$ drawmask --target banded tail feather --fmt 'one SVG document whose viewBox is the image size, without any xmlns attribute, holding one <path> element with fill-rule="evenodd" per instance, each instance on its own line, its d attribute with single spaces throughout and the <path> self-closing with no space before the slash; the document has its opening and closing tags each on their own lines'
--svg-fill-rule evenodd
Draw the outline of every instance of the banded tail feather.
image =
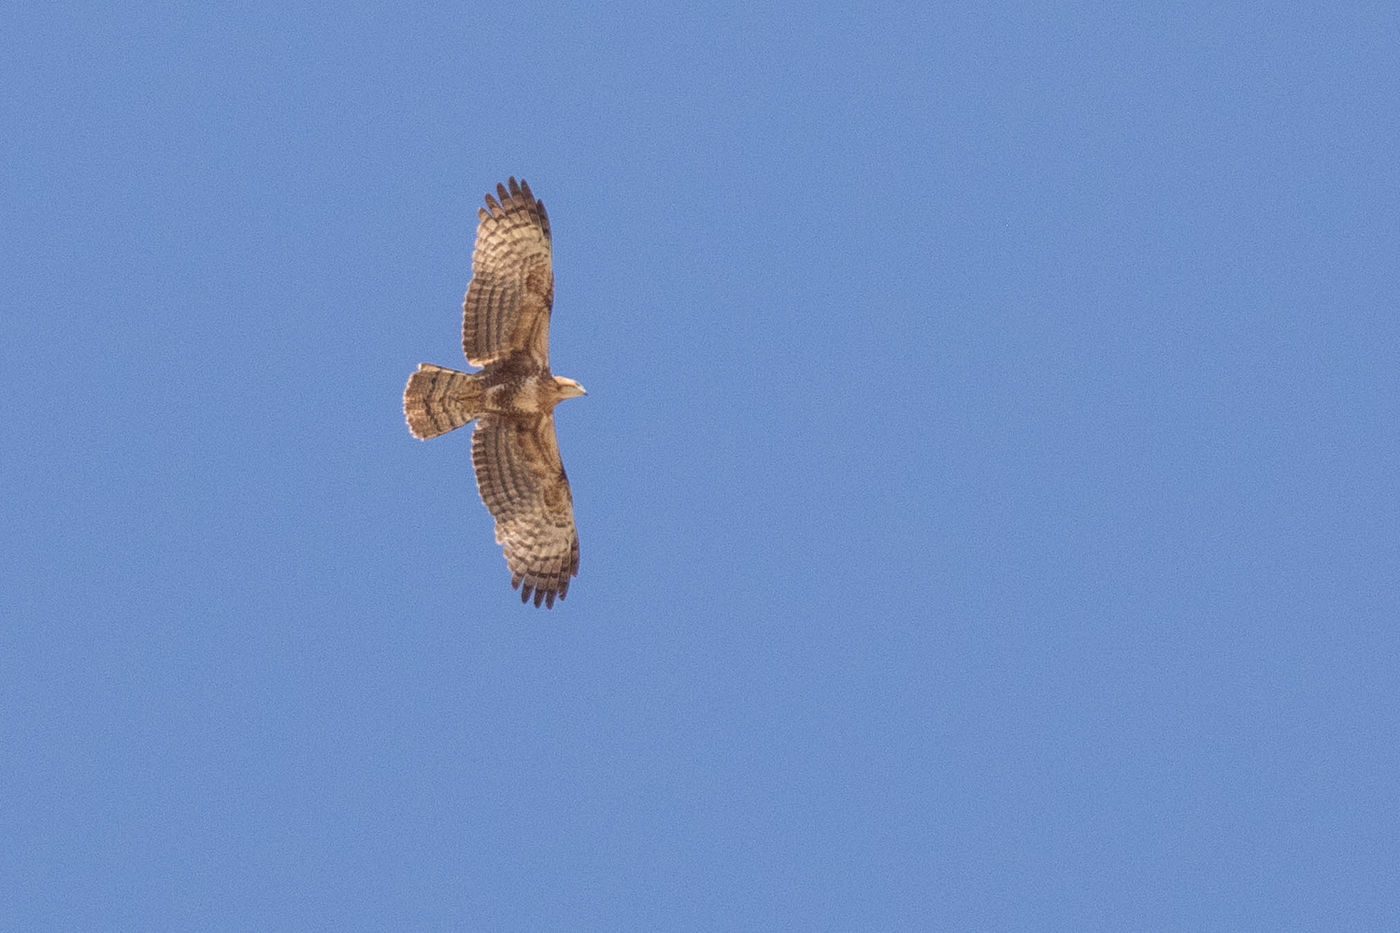
<svg viewBox="0 0 1400 933">
<path fill-rule="evenodd" d="M 416 438 L 427 439 L 441 435 L 462 426 L 477 416 L 481 397 L 481 389 L 475 375 L 422 362 L 417 371 L 411 374 L 405 389 L 403 402 L 405 417 L 410 431 Z"/>
</svg>

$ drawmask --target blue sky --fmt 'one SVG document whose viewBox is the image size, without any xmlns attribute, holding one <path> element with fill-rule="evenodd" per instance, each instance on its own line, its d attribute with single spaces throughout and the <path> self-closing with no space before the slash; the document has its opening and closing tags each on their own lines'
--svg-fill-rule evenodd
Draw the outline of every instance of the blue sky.
<svg viewBox="0 0 1400 933">
<path fill-rule="evenodd" d="M 0 387 L 6 400 L 0 443 L 0 835 L 0 926 L 30 929 L 1377 929 L 1396 916 L 1400 528 L 1396 296 L 1400 291 L 1400 16 L 1392 5 L 1123 4 L 478 4 L 460 8 L 351 4 L 8 5 L 0 17 Z M 459 313 L 481 195 L 512 174 L 526 178 L 549 207 L 555 239 L 554 367 L 590 390 L 557 413 L 582 542 L 582 574 L 553 613 L 519 605 L 474 486 L 465 431 L 422 444 L 402 424 L 401 385 L 420 360 L 460 367 Z"/>
</svg>

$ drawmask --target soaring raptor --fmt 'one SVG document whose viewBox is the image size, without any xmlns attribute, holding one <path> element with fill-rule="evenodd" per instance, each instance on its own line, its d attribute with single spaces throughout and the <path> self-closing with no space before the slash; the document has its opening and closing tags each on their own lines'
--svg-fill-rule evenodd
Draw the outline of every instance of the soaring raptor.
<svg viewBox="0 0 1400 933">
<path fill-rule="evenodd" d="M 562 400 L 586 394 L 575 380 L 551 375 L 547 343 L 553 296 L 550 226 L 544 205 L 535 199 L 527 183 L 511 178 L 508 187 L 498 184 L 495 199 L 488 192 L 479 220 L 473 257 L 473 275 L 464 299 L 463 350 L 468 362 L 483 369 L 468 373 L 424 363 L 408 378 L 403 405 L 408 428 L 419 440 L 434 437 L 476 420 L 471 452 L 480 496 L 495 520 L 495 535 L 523 600 L 552 608 L 556 598 L 563 599 L 579 567 L 579 549 L 570 488 L 557 445 L 552 409 Z"/>
</svg>

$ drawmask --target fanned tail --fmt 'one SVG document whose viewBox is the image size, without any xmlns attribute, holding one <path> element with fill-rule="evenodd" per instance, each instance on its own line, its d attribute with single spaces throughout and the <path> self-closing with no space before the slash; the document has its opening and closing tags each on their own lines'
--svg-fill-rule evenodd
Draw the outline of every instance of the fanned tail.
<svg viewBox="0 0 1400 933">
<path fill-rule="evenodd" d="M 427 439 L 449 432 L 467 423 L 477 416 L 481 393 L 475 375 L 429 364 L 423 363 L 409 378 L 404 394 L 404 413 L 410 431 L 416 438 Z"/>
</svg>

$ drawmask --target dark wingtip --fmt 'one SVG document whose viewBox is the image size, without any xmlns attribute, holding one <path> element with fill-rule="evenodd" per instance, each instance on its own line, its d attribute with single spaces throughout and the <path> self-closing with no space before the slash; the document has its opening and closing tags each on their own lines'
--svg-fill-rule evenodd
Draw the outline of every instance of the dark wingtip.
<svg viewBox="0 0 1400 933">
<path fill-rule="evenodd" d="M 541 607 L 553 609 L 556 599 L 562 601 L 566 595 L 565 590 L 555 590 L 536 587 L 528 583 L 520 587 L 521 603 L 526 604 L 532 603 L 537 608 Z"/>
<path fill-rule="evenodd" d="M 561 585 L 551 587 L 543 586 L 540 582 L 527 579 L 524 574 L 513 573 L 511 586 L 520 589 L 521 603 L 528 603 L 532 602 L 535 607 L 553 608 L 556 599 L 562 601 L 566 597 L 568 589 L 568 579 L 566 578 Z"/>
</svg>

